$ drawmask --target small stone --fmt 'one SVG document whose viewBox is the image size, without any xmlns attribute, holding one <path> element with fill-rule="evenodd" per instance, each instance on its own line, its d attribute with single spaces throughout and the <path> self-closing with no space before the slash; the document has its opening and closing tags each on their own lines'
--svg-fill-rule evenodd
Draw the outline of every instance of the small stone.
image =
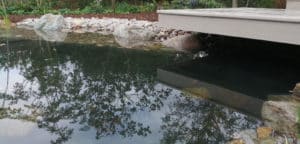
<svg viewBox="0 0 300 144">
<path fill-rule="evenodd" d="M 265 139 L 271 136 L 273 130 L 271 129 L 273 128 L 267 127 L 260 127 L 256 129 L 257 133 L 257 136 L 259 140 Z"/>
<path fill-rule="evenodd" d="M 78 29 L 73 31 L 75 33 L 84 33 L 86 32 L 82 29 Z"/>
<path fill-rule="evenodd" d="M 233 134 L 234 137 L 232 138 L 237 139 L 241 139 L 243 140 L 245 144 L 257 144 L 257 135 L 255 130 L 251 129 L 246 129 L 248 130 L 242 130 L 244 131 L 237 132 Z"/>
<path fill-rule="evenodd" d="M 11 27 L 16 27 L 16 23 L 11 23 Z"/>
<path fill-rule="evenodd" d="M 276 141 L 274 139 L 270 138 L 269 139 L 265 139 L 260 141 L 259 144 L 276 144 Z"/>
<path fill-rule="evenodd" d="M 240 139 L 235 139 L 231 141 L 226 144 L 245 144 L 244 140 Z"/>
<path fill-rule="evenodd" d="M 97 44 L 98 47 L 103 47 L 105 45 L 101 44 Z"/>
</svg>

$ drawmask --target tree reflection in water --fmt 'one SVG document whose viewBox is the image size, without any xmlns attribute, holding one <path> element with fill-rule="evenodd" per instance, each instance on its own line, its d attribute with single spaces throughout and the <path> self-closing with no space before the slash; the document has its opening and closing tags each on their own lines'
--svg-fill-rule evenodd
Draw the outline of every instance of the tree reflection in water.
<svg viewBox="0 0 300 144">
<path fill-rule="evenodd" d="M 257 126 L 258 122 L 254 119 L 240 114 L 229 109 L 224 109 L 224 106 L 216 105 L 205 100 L 201 101 L 189 98 L 190 97 L 178 97 L 174 102 L 170 104 L 170 112 L 166 114 L 162 120 L 163 122 L 162 129 L 164 133 L 161 143 L 167 144 L 184 143 L 190 144 L 209 143 L 226 143 L 234 132 L 238 131 L 242 129 L 253 128 Z"/>
<path fill-rule="evenodd" d="M 97 47 L 90 45 L 81 45 L 57 43 L 46 43 L 42 41 L 16 41 L 11 44 L 9 53 L 0 48 L 0 71 L 17 70 L 24 80 L 8 84 L 14 86 L 10 92 L 6 93 L 0 90 L 3 104 L 0 110 L 0 118 L 20 119 L 37 122 L 38 126 L 58 136 L 50 143 L 59 144 L 69 141 L 74 131 L 70 124 L 75 124 L 80 125 L 80 131 L 87 131 L 91 128 L 96 129 L 96 138 L 99 139 L 106 136 L 115 135 L 119 135 L 123 137 L 131 137 L 136 135 L 144 137 L 151 133 L 151 126 L 147 125 L 134 119 L 133 115 L 142 111 L 152 112 L 157 111 L 164 107 L 168 98 L 174 89 L 158 85 L 155 80 L 157 67 L 171 64 L 175 62 L 175 54 L 171 52 L 157 52 L 138 50 L 133 50 L 104 47 Z M 218 106 L 202 101 L 192 99 L 179 94 L 169 105 L 170 112 L 164 116 L 162 128 L 163 136 L 162 143 L 174 143 L 178 140 L 183 143 L 216 142 L 224 140 L 227 136 L 222 131 L 231 132 L 237 129 L 246 128 L 256 123 L 249 121 L 239 115 L 232 114 Z M 249 125 L 239 124 L 242 121 Z M 233 127 L 236 125 L 240 126 L 237 128 Z M 8 54 L 11 59 L 7 59 Z M 0 88 L 5 86 L 0 85 Z"/>
</svg>

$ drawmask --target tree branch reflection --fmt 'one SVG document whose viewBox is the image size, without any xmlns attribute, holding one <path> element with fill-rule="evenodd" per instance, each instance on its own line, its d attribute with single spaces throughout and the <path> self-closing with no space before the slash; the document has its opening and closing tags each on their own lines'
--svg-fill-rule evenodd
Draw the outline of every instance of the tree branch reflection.
<svg viewBox="0 0 300 144">
<path fill-rule="evenodd" d="M 26 80 L 14 84 L 14 90 L 7 99 L 10 103 L 3 108 L 1 112 L 1 118 L 8 118 L 25 119 L 37 122 L 39 127 L 47 130 L 58 137 L 50 143 L 57 144 L 64 143 L 70 139 L 74 130 L 70 125 L 75 124 L 81 125 L 80 131 L 86 131 L 92 128 L 96 129 L 95 137 L 99 139 L 102 137 L 110 135 L 120 135 L 124 137 L 131 137 L 135 135 L 146 136 L 151 133 L 149 126 L 132 119 L 132 115 L 140 111 L 155 111 L 160 109 L 163 105 L 163 100 L 167 98 L 171 90 L 167 88 L 157 87 L 155 81 L 156 67 L 171 63 L 173 59 L 173 54 L 162 53 L 133 50 L 123 51 L 122 49 L 101 47 L 102 48 L 82 45 L 44 43 L 43 41 L 24 41 L 21 43 L 29 47 L 22 47 L 17 44 L 14 45 L 10 54 L 13 59 L 0 62 L 0 68 L 10 63 L 10 68 L 17 68 Z"/>
</svg>

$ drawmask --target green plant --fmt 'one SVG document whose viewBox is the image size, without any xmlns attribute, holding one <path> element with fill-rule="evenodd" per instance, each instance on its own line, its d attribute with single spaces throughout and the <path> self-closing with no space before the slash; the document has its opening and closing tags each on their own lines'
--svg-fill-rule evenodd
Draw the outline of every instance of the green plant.
<svg viewBox="0 0 300 144">
<path fill-rule="evenodd" d="M 218 2 L 215 0 L 199 0 L 199 7 L 204 8 L 217 8 L 224 7 L 224 5 L 223 4 Z"/>
<path fill-rule="evenodd" d="M 11 23 L 8 16 L 5 3 L 4 4 L 4 0 L 1 0 L 1 8 L 0 15 L 2 16 L 3 20 L 2 27 L 6 28 L 4 29 L 9 29 L 11 24 Z"/>
<path fill-rule="evenodd" d="M 145 5 L 141 6 L 139 7 L 141 8 L 139 8 L 141 12 L 152 12 L 156 10 L 156 5 L 153 3 L 146 3 Z"/>
<path fill-rule="evenodd" d="M 174 0 L 171 2 L 171 6 L 170 8 L 178 9 L 185 8 L 213 8 L 224 7 L 224 5 L 222 3 L 215 0 L 194 0 L 196 1 L 186 0 Z M 192 3 L 193 2 L 193 5 Z"/>
<path fill-rule="evenodd" d="M 117 3 L 116 8 L 116 13 L 135 13 L 139 12 L 139 7 L 134 5 L 129 5 L 128 3 L 124 2 L 119 2 L 121 3 Z"/>
<path fill-rule="evenodd" d="M 275 6 L 275 0 L 261 0 L 259 1 L 258 1 L 256 5 L 257 5 L 257 7 L 272 8 L 276 7 Z"/>
<path fill-rule="evenodd" d="M 93 10 L 94 9 L 89 6 L 87 6 L 81 10 L 82 15 L 83 14 L 94 13 L 96 12 Z"/>
</svg>

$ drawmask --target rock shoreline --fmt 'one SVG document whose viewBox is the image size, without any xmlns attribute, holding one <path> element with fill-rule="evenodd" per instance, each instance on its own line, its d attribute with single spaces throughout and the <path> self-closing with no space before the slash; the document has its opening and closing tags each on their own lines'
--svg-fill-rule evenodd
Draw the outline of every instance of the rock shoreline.
<svg viewBox="0 0 300 144">
<path fill-rule="evenodd" d="M 55 35 L 61 35 L 61 33 L 67 33 L 71 32 L 76 33 L 98 33 L 104 35 L 113 35 L 121 46 L 129 48 L 136 47 L 143 45 L 147 45 L 154 42 L 159 43 L 167 47 L 171 47 L 177 50 L 184 51 L 184 47 L 185 39 L 188 39 L 189 36 L 192 36 L 192 32 L 190 32 L 168 28 L 163 28 L 158 26 L 158 22 L 154 22 L 139 20 L 131 19 L 103 18 L 79 18 L 67 17 L 65 18 L 60 15 L 47 14 L 39 18 L 29 18 L 15 24 L 17 28 L 22 28 L 39 31 L 44 31 L 37 34 L 44 33 L 54 33 L 53 31 L 60 33 Z M 63 41 L 63 39 L 57 39 L 53 38 L 47 38 L 55 41 Z M 177 42 L 176 45 L 171 45 L 169 44 L 177 41 L 180 37 L 180 43 Z M 197 48 L 200 45 L 196 45 Z"/>
</svg>

